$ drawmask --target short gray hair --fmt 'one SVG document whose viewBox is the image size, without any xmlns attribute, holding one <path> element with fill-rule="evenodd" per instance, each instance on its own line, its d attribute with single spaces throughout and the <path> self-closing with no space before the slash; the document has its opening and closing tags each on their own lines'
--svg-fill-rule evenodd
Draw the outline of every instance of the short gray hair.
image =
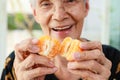
<svg viewBox="0 0 120 80">
<path fill-rule="evenodd" d="M 34 7 L 35 7 L 36 1 L 37 0 L 30 0 L 30 4 Z M 83 1 L 86 3 L 86 0 Z"/>
<path fill-rule="evenodd" d="M 30 0 L 30 4 L 34 7 L 35 7 L 36 1 L 37 0 Z"/>
</svg>

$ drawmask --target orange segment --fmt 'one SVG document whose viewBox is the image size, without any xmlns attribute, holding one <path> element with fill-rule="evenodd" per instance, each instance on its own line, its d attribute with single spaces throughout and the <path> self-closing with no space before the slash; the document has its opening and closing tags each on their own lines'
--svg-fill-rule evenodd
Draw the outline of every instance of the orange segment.
<svg viewBox="0 0 120 80">
<path fill-rule="evenodd" d="M 49 48 L 51 48 L 50 51 L 47 52 L 49 52 L 48 56 L 51 58 L 55 57 L 58 53 L 59 55 L 59 48 L 60 42 L 54 39 L 53 38 L 50 44 L 48 45 L 52 46 Z"/>
<path fill-rule="evenodd" d="M 38 47 L 39 45 L 40 50 L 39 54 L 42 55 L 47 56 L 49 58 L 53 58 L 58 54 L 59 54 L 64 57 L 69 61 L 73 61 L 73 53 L 77 52 L 81 52 L 82 51 L 79 46 L 80 45 L 80 41 L 76 39 L 72 39 L 71 37 L 66 37 L 62 42 L 61 44 L 58 40 L 52 38 L 49 36 L 43 36 L 39 38 Z"/>
<path fill-rule="evenodd" d="M 69 49 L 67 53 L 66 58 L 67 60 L 72 61 L 73 59 L 73 53 L 77 52 L 81 52 L 82 51 L 79 46 L 80 46 L 80 41 L 75 39 L 76 40 L 73 40 Z"/>
<path fill-rule="evenodd" d="M 67 53 L 71 43 L 72 42 L 72 38 L 68 37 L 66 37 L 61 44 L 60 49 L 60 51 L 61 55 L 65 57 Z"/>
<path fill-rule="evenodd" d="M 47 36 L 43 36 L 39 38 L 39 40 L 38 45 L 40 49 L 40 53 L 39 54 L 46 56 L 49 58 L 50 58 L 54 57 L 58 52 L 59 54 L 59 50 L 58 45 L 60 45 L 60 42 L 58 40 L 54 39 L 50 38 L 52 37 Z"/>
</svg>

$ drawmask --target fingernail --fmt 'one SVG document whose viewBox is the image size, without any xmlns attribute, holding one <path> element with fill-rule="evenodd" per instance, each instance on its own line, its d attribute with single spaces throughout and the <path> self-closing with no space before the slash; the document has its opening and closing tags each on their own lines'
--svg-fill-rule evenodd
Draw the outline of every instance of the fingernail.
<svg viewBox="0 0 120 80">
<path fill-rule="evenodd" d="M 35 44 L 38 42 L 38 39 L 34 39 L 36 38 L 32 39 L 32 43 Z"/>
<path fill-rule="evenodd" d="M 55 66 L 53 69 L 54 72 L 58 70 L 57 66 L 56 68 Z"/>
<path fill-rule="evenodd" d="M 77 52 L 73 54 L 75 59 L 78 60 L 80 59 L 80 54 L 81 53 Z"/>
</svg>

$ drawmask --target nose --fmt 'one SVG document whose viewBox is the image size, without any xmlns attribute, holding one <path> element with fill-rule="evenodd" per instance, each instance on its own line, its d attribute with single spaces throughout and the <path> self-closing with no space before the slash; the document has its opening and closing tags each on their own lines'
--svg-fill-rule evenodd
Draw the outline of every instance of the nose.
<svg viewBox="0 0 120 80">
<path fill-rule="evenodd" d="M 54 9 L 52 17 L 52 19 L 58 21 L 62 21 L 68 18 L 68 15 L 64 7 L 65 6 L 56 6 Z"/>
</svg>

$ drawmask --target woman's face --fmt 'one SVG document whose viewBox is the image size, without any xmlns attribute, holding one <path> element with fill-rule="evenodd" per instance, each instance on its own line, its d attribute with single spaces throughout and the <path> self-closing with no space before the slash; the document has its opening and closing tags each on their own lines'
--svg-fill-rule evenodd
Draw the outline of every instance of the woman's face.
<svg viewBox="0 0 120 80">
<path fill-rule="evenodd" d="M 40 24 L 42 29 L 44 33 L 44 34 L 49 35 L 52 37 L 59 39 L 61 41 L 66 37 L 68 36 L 74 38 L 79 38 L 82 30 L 84 19 L 86 16 L 88 12 L 89 7 L 88 0 L 86 0 L 86 4 L 84 1 L 85 0 L 37 0 L 35 7 L 34 9 L 33 7 L 34 16 L 36 21 Z"/>
</svg>

